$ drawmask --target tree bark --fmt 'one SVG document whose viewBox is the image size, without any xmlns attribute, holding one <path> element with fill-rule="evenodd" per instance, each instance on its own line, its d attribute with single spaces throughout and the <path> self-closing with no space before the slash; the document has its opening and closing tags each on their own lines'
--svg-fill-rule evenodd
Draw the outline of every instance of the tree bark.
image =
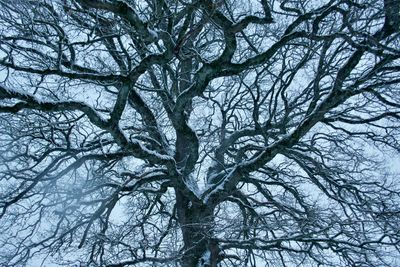
<svg viewBox="0 0 400 267">
<path fill-rule="evenodd" d="M 183 256 L 181 262 L 181 267 L 217 267 L 218 259 L 219 250 L 217 242 L 213 238 L 213 207 L 205 205 L 202 203 L 193 203 L 177 190 L 176 193 L 176 200 L 177 214 L 183 236 L 184 248 Z"/>
</svg>

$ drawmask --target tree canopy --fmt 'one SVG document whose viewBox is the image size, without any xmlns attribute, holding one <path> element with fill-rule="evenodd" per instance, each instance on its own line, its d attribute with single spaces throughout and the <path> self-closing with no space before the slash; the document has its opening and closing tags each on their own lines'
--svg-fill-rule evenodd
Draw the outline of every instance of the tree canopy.
<svg viewBox="0 0 400 267">
<path fill-rule="evenodd" d="M 0 0 L 0 266 L 9 266 L 150 266 L 214 267 L 219 266 L 400 266 L 400 182 L 393 164 L 400 159 L 400 1 L 394 0 L 21 0 Z"/>
</svg>

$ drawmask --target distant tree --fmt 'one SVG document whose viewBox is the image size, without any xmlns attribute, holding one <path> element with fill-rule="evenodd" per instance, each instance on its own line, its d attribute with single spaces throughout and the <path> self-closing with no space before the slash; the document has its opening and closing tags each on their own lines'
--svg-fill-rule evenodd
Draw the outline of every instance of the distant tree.
<svg viewBox="0 0 400 267">
<path fill-rule="evenodd" d="M 0 266 L 54 266 L 50 263 L 71 266 L 370 266 L 400 266 L 400 181 L 390 164 L 400 157 L 400 0 L 220 0 L 0 0 Z"/>
</svg>

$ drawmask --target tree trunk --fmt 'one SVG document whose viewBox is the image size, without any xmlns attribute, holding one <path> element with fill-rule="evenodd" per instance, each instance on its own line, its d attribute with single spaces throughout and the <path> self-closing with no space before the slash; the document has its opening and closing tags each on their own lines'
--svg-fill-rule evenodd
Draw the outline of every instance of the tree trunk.
<svg viewBox="0 0 400 267">
<path fill-rule="evenodd" d="M 177 198 L 177 213 L 183 237 L 184 247 L 184 251 L 181 263 L 181 267 L 217 267 L 218 259 L 219 250 L 217 242 L 213 238 L 213 208 L 200 203 L 193 203 L 182 194 L 180 192 L 176 192 Z"/>
</svg>

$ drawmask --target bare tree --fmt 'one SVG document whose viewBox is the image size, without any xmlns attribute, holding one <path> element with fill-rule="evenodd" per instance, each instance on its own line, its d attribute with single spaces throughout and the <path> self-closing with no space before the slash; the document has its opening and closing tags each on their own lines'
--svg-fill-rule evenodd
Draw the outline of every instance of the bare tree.
<svg viewBox="0 0 400 267">
<path fill-rule="evenodd" d="M 219 0 L 0 0 L 0 266 L 28 266 L 56 264 L 76 266 L 399 266 L 400 216 L 400 181 L 392 170 L 390 159 L 398 159 L 400 131 L 400 2 L 396 0 Z"/>
</svg>

